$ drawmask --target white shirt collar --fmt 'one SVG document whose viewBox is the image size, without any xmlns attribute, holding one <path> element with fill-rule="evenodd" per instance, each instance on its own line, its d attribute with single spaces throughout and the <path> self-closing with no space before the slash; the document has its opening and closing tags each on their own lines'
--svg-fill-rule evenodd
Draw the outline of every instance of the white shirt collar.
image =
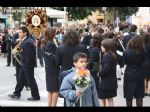
<svg viewBox="0 0 150 112">
<path fill-rule="evenodd" d="M 23 42 L 27 37 L 26 35 L 24 38 L 23 37 L 21 41 Z"/>
</svg>

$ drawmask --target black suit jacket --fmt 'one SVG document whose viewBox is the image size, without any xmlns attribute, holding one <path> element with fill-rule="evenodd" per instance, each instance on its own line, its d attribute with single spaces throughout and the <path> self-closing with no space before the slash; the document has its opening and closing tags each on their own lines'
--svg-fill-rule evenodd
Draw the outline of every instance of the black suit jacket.
<svg viewBox="0 0 150 112">
<path fill-rule="evenodd" d="M 124 36 L 122 40 L 124 48 L 125 47 L 126 48 L 128 43 L 130 39 L 134 37 L 136 34 L 131 32 L 130 31 L 129 35 Z"/>
<path fill-rule="evenodd" d="M 61 67 L 62 72 L 64 70 L 68 70 L 72 68 L 73 66 L 73 55 L 78 52 L 82 52 L 86 53 L 86 51 L 85 47 L 84 47 L 80 45 L 75 45 L 77 46 L 71 47 L 59 46 L 56 51 L 56 63 L 58 66 L 62 66 Z"/>
<path fill-rule="evenodd" d="M 90 50 L 90 54 L 88 62 L 88 68 L 91 72 L 92 67 L 93 69 L 94 62 L 99 62 L 99 60 L 100 48 L 96 47 L 95 47 L 91 49 Z"/>
<path fill-rule="evenodd" d="M 143 76 L 142 69 L 142 65 L 145 59 L 145 52 L 144 52 L 140 54 L 135 54 L 135 53 L 132 49 L 128 49 L 124 51 L 123 55 L 126 66 L 127 64 L 124 75 L 124 80 L 128 80 L 133 81 L 143 78 L 144 74 Z"/>
<path fill-rule="evenodd" d="M 99 88 L 103 89 L 108 90 L 116 89 L 118 87 L 117 84 L 116 68 L 117 60 L 113 58 L 112 54 L 111 53 L 107 53 L 109 54 L 103 55 L 103 56 L 101 64 L 102 64 L 102 68 L 100 72 L 99 71 L 99 75 L 101 78 L 100 84 Z"/>
<path fill-rule="evenodd" d="M 35 67 L 36 65 L 36 53 L 35 49 L 34 42 L 30 37 L 26 37 L 28 38 L 24 38 L 26 39 L 22 42 L 21 47 L 21 55 L 22 65 L 26 67 Z"/>
<path fill-rule="evenodd" d="M 15 46 L 18 42 L 16 44 L 16 41 L 19 37 L 18 33 L 15 33 L 12 38 L 12 39 L 11 43 L 10 43 L 13 48 L 15 47 Z"/>
<path fill-rule="evenodd" d="M 82 41 L 81 42 L 82 45 L 86 46 L 86 47 L 90 45 L 90 40 L 91 42 L 92 36 L 90 35 L 85 35 Z"/>
</svg>

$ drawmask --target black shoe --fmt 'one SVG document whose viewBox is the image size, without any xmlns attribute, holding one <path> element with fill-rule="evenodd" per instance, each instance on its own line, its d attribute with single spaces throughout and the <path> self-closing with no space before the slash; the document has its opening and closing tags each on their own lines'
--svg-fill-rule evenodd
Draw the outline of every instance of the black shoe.
<svg viewBox="0 0 150 112">
<path fill-rule="evenodd" d="M 121 72 L 121 75 L 123 75 L 123 72 Z"/>
<path fill-rule="evenodd" d="M 40 97 L 31 97 L 29 98 L 26 99 L 30 101 L 40 100 Z"/>
<path fill-rule="evenodd" d="M 117 78 L 117 80 L 121 80 L 121 78 Z"/>
<path fill-rule="evenodd" d="M 144 93 L 144 96 L 149 96 L 149 94 L 148 93 Z"/>
<path fill-rule="evenodd" d="M 7 67 L 11 65 L 9 64 L 6 65 Z"/>
<path fill-rule="evenodd" d="M 146 95 L 150 97 L 150 93 L 146 93 L 148 94 Z"/>
<path fill-rule="evenodd" d="M 19 99 L 20 97 L 20 96 L 13 94 L 8 95 L 10 98 L 15 99 Z"/>
<path fill-rule="evenodd" d="M 30 91 L 30 88 L 28 87 L 26 87 L 26 91 Z"/>
</svg>

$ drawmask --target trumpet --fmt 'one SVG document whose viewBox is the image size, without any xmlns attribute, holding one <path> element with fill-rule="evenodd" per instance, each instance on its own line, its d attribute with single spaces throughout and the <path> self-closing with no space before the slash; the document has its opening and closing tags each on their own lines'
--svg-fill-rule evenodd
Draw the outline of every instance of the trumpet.
<svg viewBox="0 0 150 112">
<path fill-rule="evenodd" d="M 12 49 L 12 54 L 13 56 L 20 65 L 21 65 L 21 61 L 20 62 L 19 57 L 21 60 L 21 55 L 19 54 L 21 54 L 21 50 L 20 46 L 21 42 L 20 42 L 14 47 L 16 48 Z"/>
</svg>

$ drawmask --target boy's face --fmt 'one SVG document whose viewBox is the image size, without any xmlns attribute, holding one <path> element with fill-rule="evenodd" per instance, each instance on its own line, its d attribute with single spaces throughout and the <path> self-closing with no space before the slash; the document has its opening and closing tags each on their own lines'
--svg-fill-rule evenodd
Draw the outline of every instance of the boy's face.
<svg viewBox="0 0 150 112">
<path fill-rule="evenodd" d="M 74 62 L 74 65 L 75 67 L 80 69 L 83 68 L 85 69 L 87 66 L 87 59 L 85 58 L 78 58 L 80 59 L 76 62 Z"/>
</svg>

